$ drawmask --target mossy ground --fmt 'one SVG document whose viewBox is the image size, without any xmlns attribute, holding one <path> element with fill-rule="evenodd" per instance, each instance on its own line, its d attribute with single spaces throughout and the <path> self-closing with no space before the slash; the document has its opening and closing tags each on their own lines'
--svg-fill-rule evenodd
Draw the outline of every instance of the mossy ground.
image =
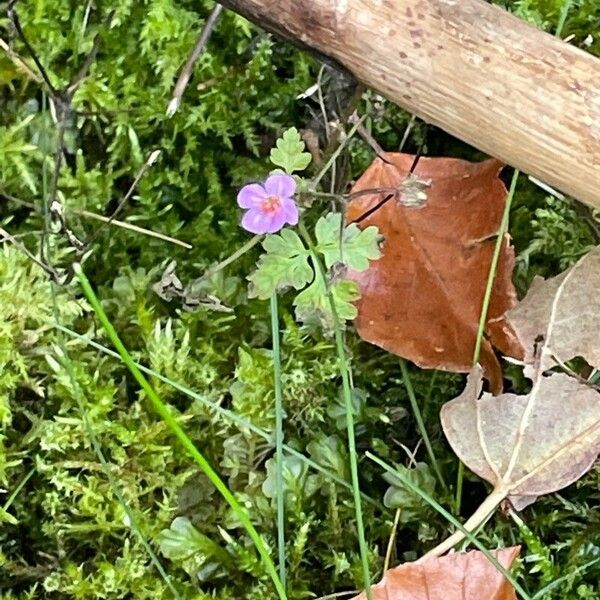
<svg viewBox="0 0 600 600">
<path fill-rule="evenodd" d="M 151 150 L 161 149 L 160 160 L 143 178 L 120 218 L 190 243 L 192 250 L 112 226 L 102 229 L 85 266 L 112 320 L 137 360 L 153 370 L 193 389 L 203 401 L 195 400 L 154 377 L 152 381 L 164 399 L 180 411 L 194 439 L 249 511 L 255 524 L 275 549 L 275 507 L 269 484 L 273 443 L 215 413 L 210 404 L 222 407 L 272 433 L 274 425 L 268 303 L 247 298 L 245 278 L 259 255 L 255 249 L 211 279 L 204 289 L 234 310 L 228 313 L 203 309 L 187 312 L 176 299 L 167 303 L 151 289 L 172 259 L 183 282 L 188 282 L 249 239 L 239 227 L 235 190 L 269 171 L 268 151 L 283 129 L 319 123 L 318 104 L 297 97 L 316 81 L 321 67 L 317 60 L 278 41 L 233 14 L 225 12 L 196 68 L 181 109 L 171 119 L 164 114 L 178 73 L 212 4 L 202 0 L 108 0 L 97 5 L 64 0 L 35 0 L 15 4 L 24 27 L 56 89 L 73 79 L 98 36 L 98 53 L 66 117 L 64 163 L 57 181 L 69 225 L 82 240 L 99 227 L 76 210 L 110 214 Z M 169 598 L 168 589 L 135 534 L 91 443 L 88 428 L 93 430 L 145 538 L 151 543 L 183 598 L 230 600 L 274 598 L 270 582 L 248 538 L 222 500 L 177 445 L 118 360 L 55 329 L 55 322 L 108 344 L 74 282 L 63 285 L 54 299 L 47 275 L 11 244 L 4 243 L 0 255 L 0 477 L 6 511 L 0 514 L 0 594 L 5 598 Z M 520 577 L 531 592 L 567 575 L 546 598 L 599 599 L 600 562 L 580 570 L 600 555 L 599 472 L 596 468 L 568 490 L 541 499 L 522 514 L 524 528 L 498 513 L 480 535 L 489 547 L 523 543 Z M 42 90 L 2 52 L 0 56 L 0 223 L 35 253 L 40 249 L 43 199 L 50 191 L 57 130 Z M 355 535 L 351 491 L 289 456 L 287 521 L 289 598 L 298 599 L 361 586 L 361 571 Z M 317 331 L 299 327 L 283 297 L 283 379 L 287 443 L 344 479 L 348 479 L 343 412 L 334 343 Z M 594 219 L 585 208 L 549 197 L 523 176 L 515 200 L 510 228 L 519 257 L 515 280 L 521 294 L 535 274 L 552 275 L 570 264 L 599 241 Z M 358 446 L 400 465 L 410 462 L 403 447 L 416 449 L 419 439 L 396 357 L 360 341 L 351 331 L 348 342 L 357 394 Z M 411 378 L 446 481 L 454 482 L 458 464 L 440 432 L 438 408 L 461 389 L 462 376 L 410 368 Z M 406 493 L 395 495 L 401 514 L 393 561 L 415 559 L 449 533 L 449 524 L 430 508 Z M 373 574 L 381 570 L 395 512 L 382 502 L 389 487 L 374 464 L 360 462 L 361 487 L 374 502 L 363 504 Z M 368 126 L 383 148 L 398 148 L 410 116 L 367 90 L 358 103 L 358 112 L 370 111 Z M 574 1 L 564 32 L 578 43 L 593 35 L 589 51 L 600 56 L 600 8 L 595 0 Z M 503 1 L 503 5 L 552 32 L 563 0 Z M 335 186 L 342 188 L 371 162 L 372 150 L 356 137 L 339 163 Z M 475 158 L 481 155 L 436 129 L 428 131 L 426 144 L 431 153 Z M 418 447 L 418 482 L 444 504 L 451 502 L 436 485 L 424 451 Z M 463 517 L 486 495 L 485 484 L 467 474 Z M 333 111 L 345 99 L 332 72 L 325 74 L 326 106 Z M 76 383 L 83 392 L 82 406 L 61 362 L 61 345 L 74 357 Z M 50 251 L 53 262 L 68 265 L 71 256 L 62 236 L 52 236 Z M 409 151 L 421 145 L 424 128 L 416 126 L 406 146 Z M 508 369 L 509 380 L 517 391 L 524 385 L 516 369 Z M 14 36 L 6 16 L 1 16 L 1 38 Z M 26 57 L 24 45 L 15 39 L 14 49 Z"/>
</svg>

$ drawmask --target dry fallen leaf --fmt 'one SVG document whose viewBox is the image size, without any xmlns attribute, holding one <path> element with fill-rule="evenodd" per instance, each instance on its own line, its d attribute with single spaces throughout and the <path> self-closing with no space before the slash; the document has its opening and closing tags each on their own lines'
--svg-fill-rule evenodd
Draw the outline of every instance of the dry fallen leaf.
<svg viewBox="0 0 600 600">
<path fill-rule="evenodd" d="M 469 468 L 494 486 L 492 494 L 498 504 L 506 496 L 519 510 L 531 503 L 538 496 L 556 491 L 569 485 L 581 477 L 592 465 L 600 451 L 600 394 L 594 389 L 565 374 L 539 375 L 528 395 L 503 394 L 495 397 L 485 393 L 479 398 L 482 385 L 480 368 L 476 367 L 469 376 L 467 386 L 461 395 L 443 406 L 441 416 L 444 432 L 454 451 Z"/>
<path fill-rule="evenodd" d="M 358 307 L 357 329 L 362 338 L 387 350 L 411 360 L 421 367 L 466 372 L 470 370 L 484 292 L 495 241 L 507 195 L 506 188 L 498 176 L 502 164 L 495 160 L 476 163 L 447 158 L 421 158 L 414 174 L 417 180 L 423 182 L 421 192 L 428 196 L 422 208 L 403 205 L 408 172 L 415 158 L 410 155 L 388 152 L 385 157 L 392 165 L 377 158 L 353 187 L 352 193 L 373 189 L 401 189 L 400 198 L 391 200 L 360 222 L 360 226 L 377 225 L 385 239 L 382 258 L 372 264 L 368 271 L 353 276 L 360 286 L 362 294 Z M 511 278 L 514 262 L 514 253 L 507 237 L 502 250 L 488 317 L 488 322 L 480 359 L 495 392 L 501 391 L 502 377 L 500 365 L 492 349 L 493 345 L 509 356 L 522 356 L 522 348 L 501 316 L 517 302 Z M 383 191 L 357 195 L 349 205 L 346 219 L 350 222 L 359 218 L 379 203 L 388 193 Z"/>
<path fill-rule="evenodd" d="M 455 553 L 442 557 L 425 558 L 415 563 L 405 563 L 386 572 L 381 582 L 372 587 L 373 600 L 516 600 L 516 594 L 513 587 L 485 556 L 479 550 L 465 553 Z M 512 547 L 493 552 L 499 562 L 508 569 L 519 553 L 520 547 Z M 365 600 L 366 596 L 364 592 L 351 600 Z"/>
<path fill-rule="evenodd" d="M 535 278 L 526 296 L 520 304 L 508 312 L 506 316 L 525 349 L 526 374 L 531 375 L 537 349 L 544 343 L 547 349 L 540 368 L 545 370 L 580 355 L 592 366 L 600 366 L 600 293 L 600 247 L 597 247 L 578 261 L 575 265 L 558 276 L 546 281 L 539 277 Z"/>
<path fill-rule="evenodd" d="M 532 503 L 538 496 L 559 490 L 578 480 L 593 464 L 600 452 L 600 392 L 585 382 L 564 373 L 544 374 L 547 368 L 579 354 L 597 366 L 600 352 L 598 287 L 600 282 L 600 252 L 597 248 L 564 273 L 551 280 L 536 282 L 521 305 L 509 313 L 510 323 L 525 346 L 525 372 L 532 382 L 531 391 L 526 395 L 505 394 L 495 397 L 485 393 L 480 398 L 482 387 L 482 369 L 478 366 L 473 369 L 462 395 L 442 406 L 441 419 L 445 434 L 454 451 L 471 470 L 492 484 L 494 489 L 464 526 L 471 531 L 506 497 L 519 510 Z M 443 553 L 463 537 L 459 531 L 430 552 L 436 555 Z"/>
</svg>

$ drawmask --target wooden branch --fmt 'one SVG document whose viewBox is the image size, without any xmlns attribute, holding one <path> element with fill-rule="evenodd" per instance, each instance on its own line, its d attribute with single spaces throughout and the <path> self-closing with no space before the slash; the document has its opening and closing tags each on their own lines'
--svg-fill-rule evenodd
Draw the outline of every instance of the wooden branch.
<svg viewBox="0 0 600 600">
<path fill-rule="evenodd" d="M 596 208 L 600 208 L 600 60 L 526 24 L 508 13 L 481 0 L 222 0 L 222 4 L 245 16 L 265 28 L 333 59 L 348 69 L 361 81 L 401 106 L 489 154 Z"/>
</svg>

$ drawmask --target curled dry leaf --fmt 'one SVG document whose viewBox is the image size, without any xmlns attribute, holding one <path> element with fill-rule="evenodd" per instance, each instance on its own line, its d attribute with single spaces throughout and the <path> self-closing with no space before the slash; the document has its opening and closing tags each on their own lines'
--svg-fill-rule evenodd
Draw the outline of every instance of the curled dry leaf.
<svg viewBox="0 0 600 600">
<path fill-rule="evenodd" d="M 492 494 L 496 505 L 506 496 L 518 510 L 533 502 L 537 496 L 558 490 L 576 481 L 591 467 L 600 451 L 600 394 L 594 389 L 565 374 L 556 374 L 546 377 L 539 374 L 529 395 L 504 394 L 494 397 L 486 393 L 480 398 L 482 384 L 480 367 L 476 367 L 469 376 L 467 386 L 461 395 L 443 406 L 441 416 L 444 432 L 454 451 L 469 468 L 494 486 Z"/>
<path fill-rule="evenodd" d="M 591 366 L 600 366 L 600 343 L 599 339 L 600 323 L 600 249 L 599 246 L 578 261 L 575 265 L 558 276 L 546 281 L 539 277 L 535 278 L 526 296 L 520 304 L 508 312 L 507 318 L 517 335 L 525 351 L 526 374 L 531 376 L 536 358 L 536 352 L 543 345 L 546 349 L 540 367 L 542 371 L 581 355 Z"/>
<path fill-rule="evenodd" d="M 415 563 L 406 563 L 387 571 L 381 582 L 372 588 L 373 600 L 516 600 L 516 594 L 513 587 L 485 556 L 479 550 L 465 553 L 455 553 L 439 558 L 435 557 L 427 558 Z M 520 547 L 511 547 L 494 552 L 499 562 L 508 570 L 519 553 Z M 366 596 L 364 592 L 352 600 L 365 600 Z"/>
<path fill-rule="evenodd" d="M 472 532 L 505 497 L 519 510 L 534 502 L 537 496 L 559 490 L 578 480 L 593 464 L 600 452 L 600 393 L 586 382 L 562 373 L 543 374 L 548 368 L 580 354 L 597 366 L 600 353 L 600 341 L 597 334 L 600 324 L 600 307 L 597 292 L 600 281 L 600 252 L 597 248 L 564 273 L 548 281 L 537 280 L 522 304 L 508 313 L 510 322 L 525 347 L 525 370 L 533 385 L 528 395 L 503 394 L 496 397 L 484 393 L 480 398 L 482 387 L 482 372 L 479 365 L 472 370 L 462 395 L 442 406 L 441 417 L 444 432 L 454 451 L 470 469 L 493 485 L 492 493 L 465 524 L 466 529 Z M 430 552 L 435 555 L 441 554 L 463 538 L 462 533 L 457 532 Z"/>
<path fill-rule="evenodd" d="M 356 195 L 348 207 L 347 221 L 356 220 L 378 204 L 392 190 L 398 190 L 397 196 L 360 222 L 361 226 L 376 225 L 385 239 L 382 258 L 371 265 L 368 271 L 353 276 L 361 288 L 356 326 L 363 339 L 414 362 L 421 367 L 466 372 L 470 369 L 485 288 L 495 243 L 495 234 L 499 228 L 507 194 L 506 188 L 498 176 L 502 164 L 495 160 L 473 163 L 451 158 L 421 158 L 414 174 L 424 185 L 427 200 L 420 209 L 403 200 L 407 175 L 415 157 L 406 154 L 386 153 L 385 158 L 389 163 L 377 158 L 353 187 L 352 193 L 374 189 L 383 191 Z M 507 237 L 502 249 L 488 316 L 488 321 L 480 359 L 495 392 L 501 391 L 502 373 L 492 346 L 513 357 L 521 358 L 523 350 L 501 316 L 517 302 L 511 279 L 514 262 L 514 253 Z"/>
</svg>

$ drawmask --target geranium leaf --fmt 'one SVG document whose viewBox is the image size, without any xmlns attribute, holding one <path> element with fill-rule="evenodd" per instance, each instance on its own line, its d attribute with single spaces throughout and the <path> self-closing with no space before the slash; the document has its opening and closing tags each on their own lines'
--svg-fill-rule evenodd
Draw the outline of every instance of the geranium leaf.
<svg viewBox="0 0 600 600">
<path fill-rule="evenodd" d="M 369 269 L 369 261 L 378 259 L 381 255 L 379 247 L 379 233 L 377 227 L 371 226 L 361 230 L 355 223 L 344 227 L 340 241 L 341 213 L 331 213 L 318 220 L 315 229 L 315 233 L 317 240 L 317 250 L 322 253 L 327 269 L 338 263 L 344 264 L 354 271 L 361 272 Z"/>
<path fill-rule="evenodd" d="M 331 330 L 333 323 L 333 317 L 329 300 L 326 289 L 320 277 L 316 277 L 311 284 L 299 294 L 294 301 L 296 316 L 298 320 L 307 323 L 318 323 L 327 330 Z M 333 296 L 337 313 L 340 320 L 351 320 L 357 317 L 357 310 L 354 304 L 360 296 L 358 285 L 352 280 L 342 280 L 331 285 L 330 290 Z"/>
<path fill-rule="evenodd" d="M 290 128 L 284 132 L 283 136 L 276 141 L 276 147 L 271 150 L 270 159 L 273 164 L 282 168 L 286 173 L 290 174 L 296 171 L 301 171 L 307 168 L 311 161 L 311 156 L 309 152 L 304 152 L 305 146 L 296 128 Z"/>
<path fill-rule="evenodd" d="M 302 288 L 313 279 L 314 273 L 308 262 L 309 254 L 299 236 L 292 229 L 284 229 L 280 234 L 267 236 L 262 244 L 265 252 L 260 258 L 256 270 L 247 278 L 250 282 L 249 297 L 256 297 L 260 299 L 268 299 L 276 291 L 281 291 L 288 287 L 292 287 L 298 290 Z"/>
</svg>

